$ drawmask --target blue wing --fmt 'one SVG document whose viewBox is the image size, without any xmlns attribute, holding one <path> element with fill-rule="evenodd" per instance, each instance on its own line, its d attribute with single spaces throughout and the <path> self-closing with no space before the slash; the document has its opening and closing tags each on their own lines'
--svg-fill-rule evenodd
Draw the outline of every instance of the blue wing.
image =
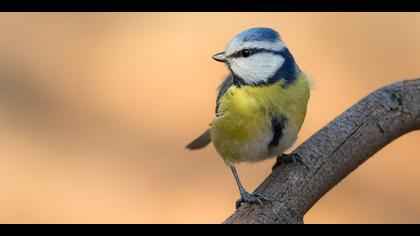
<svg viewBox="0 0 420 236">
<path fill-rule="evenodd" d="M 211 142 L 210 131 L 208 128 L 207 130 L 185 147 L 191 150 L 200 149 L 206 146 Z M 215 112 L 218 117 L 220 114 L 219 110 L 218 112 L 219 106 L 219 101 L 220 99 L 225 93 L 232 84 L 232 79 L 230 74 L 221 84 L 218 88 L 219 91 L 218 94 L 216 102 L 216 107 Z"/>
<path fill-rule="evenodd" d="M 230 75 L 228 75 L 226 79 L 222 82 L 220 86 L 218 87 L 219 91 L 216 102 L 216 106 L 215 110 L 216 116 L 220 116 L 220 111 L 218 111 L 220 103 L 220 100 L 226 92 L 233 84 L 232 76 Z"/>
</svg>

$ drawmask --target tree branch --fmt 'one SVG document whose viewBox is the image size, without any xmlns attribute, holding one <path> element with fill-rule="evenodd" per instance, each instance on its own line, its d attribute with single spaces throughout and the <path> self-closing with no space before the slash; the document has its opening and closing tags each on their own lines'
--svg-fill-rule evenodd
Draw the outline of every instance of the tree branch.
<svg viewBox="0 0 420 236">
<path fill-rule="evenodd" d="M 303 165 L 295 164 L 284 164 L 277 167 L 273 171 L 255 191 L 269 197 L 274 200 L 263 205 L 247 204 L 243 205 L 223 223 L 303 223 L 303 216 L 319 199 L 366 160 L 379 150 L 395 139 L 406 133 L 420 128 L 420 79 L 403 81 L 382 88 L 370 94 L 335 119 L 293 151 L 311 163 L 308 171 Z"/>
</svg>

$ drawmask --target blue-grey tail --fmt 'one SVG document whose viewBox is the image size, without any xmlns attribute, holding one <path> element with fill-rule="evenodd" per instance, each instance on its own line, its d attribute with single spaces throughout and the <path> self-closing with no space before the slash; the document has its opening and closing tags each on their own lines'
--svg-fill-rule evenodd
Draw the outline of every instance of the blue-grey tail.
<svg viewBox="0 0 420 236">
<path fill-rule="evenodd" d="M 211 141 L 210 134 L 210 129 L 207 129 L 206 131 L 193 141 L 185 147 L 188 149 L 193 150 L 194 150 L 203 148 L 208 145 Z"/>
</svg>

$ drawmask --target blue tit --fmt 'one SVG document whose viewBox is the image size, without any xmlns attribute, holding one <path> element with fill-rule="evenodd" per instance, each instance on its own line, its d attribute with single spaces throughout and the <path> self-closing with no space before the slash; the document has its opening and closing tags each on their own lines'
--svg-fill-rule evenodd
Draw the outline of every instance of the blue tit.
<svg viewBox="0 0 420 236">
<path fill-rule="evenodd" d="M 246 191 L 240 181 L 234 165 L 243 162 L 255 162 L 276 156 L 295 161 L 302 161 L 302 157 L 282 154 L 295 143 L 305 117 L 310 93 L 310 82 L 295 62 L 294 58 L 277 32 L 270 28 L 257 27 L 248 29 L 240 33 L 229 42 L 224 51 L 213 56 L 214 60 L 225 63 L 230 73 L 220 86 L 216 104 L 216 114 L 209 129 L 187 146 L 188 149 L 199 149 L 211 142 L 225 162 L 231 169 L 237 183 L 241 197 L 237 202 L 237 208 L 242 202 L 255 203 L 261 203 L 269 199 L 259 194 L 251 194 Z"/>
</svg>

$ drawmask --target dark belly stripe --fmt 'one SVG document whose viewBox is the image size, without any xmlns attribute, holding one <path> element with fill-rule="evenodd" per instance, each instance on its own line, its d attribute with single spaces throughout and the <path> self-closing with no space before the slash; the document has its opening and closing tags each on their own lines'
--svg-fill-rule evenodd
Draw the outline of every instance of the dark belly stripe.
<svg viewBox="0 0 420 236">
<path fill-rule="evenodd" d="M 277 146 L 279 143 L 281 136 L 282 138 L 283 132 L 283 128 L 284 130 L 286 120 L 283 118 L 272 118 L 271 122 L 271 126 L 273 134 L 273 137 L 268 146 L 269 150 L 270 149 Z"/>
</svg>

